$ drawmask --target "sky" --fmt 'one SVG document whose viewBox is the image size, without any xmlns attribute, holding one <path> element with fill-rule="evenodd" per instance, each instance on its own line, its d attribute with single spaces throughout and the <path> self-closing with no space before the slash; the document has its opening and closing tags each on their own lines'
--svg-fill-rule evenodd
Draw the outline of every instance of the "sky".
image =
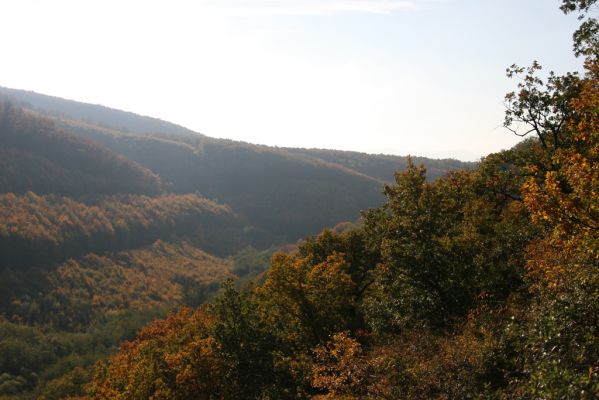
<svg viewBox="0 0 599 400">
<path fill-rule="evenodd" d="M 282 147 L 330 148 L 376 153 L 473 160 L 514 145 L 519 140 L 502 126 L 505 107 L 503 97 L 517 84 L 505 77 L 505 68 L 515 63 L 527 66 L 534 60 L 559 73 L 581 69 L 581 62 L 571 54 L 571 36 L 577 25 L 575 16 L 565 16 L 558 10 L 560 0 L 103 0 L 1 0 L 0 5 L 0 35 L 3 39 L 0 63 L 0 85 L 121 109 L 170 121 L 210 136 Z"/>
</svg>

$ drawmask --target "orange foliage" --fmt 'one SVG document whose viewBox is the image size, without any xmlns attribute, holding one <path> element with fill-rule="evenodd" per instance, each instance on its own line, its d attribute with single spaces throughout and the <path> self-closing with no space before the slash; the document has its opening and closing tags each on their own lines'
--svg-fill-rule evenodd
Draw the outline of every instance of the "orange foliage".
<svg viewBox="0 0 599 400">
<path fill-rule="evenodd" d="M 187 234 L 198 235 L 200 230 L 212 229 L 214 234 L 236 222 L 236 217 L 228 207 L 219 205 L 196 195 L 167 195 L 155 198 L 131 195 L 100 198 L 89 204 L 82 203 L 69 198 L 52 195 L 42 196 L 30 192 L 23 196 L 18 196 L 11 193 L 0 195 L 0 265 L 45 264 L 92 252 L 114 251 L 148 244 L 159 238 L 167 239 L 174 234 L 183 235 Z M 210 238 L 202 238 L 199 234 L 198 239 L 211 243 Z"/>
<path fill-rule="evenodd" d="M 533 222 L 546 224 L 552 229 L 545 240 L 530 247 L 529 271 L 536 279 L 541 278 L 550 288 L 557 289 L 561 281 L 566 280 L 588 268 L 599 261 L 599 200 L 597 189 L 599 185 L 599 99 L 599 65 L 595 62 L 586 63 L 588 73 L 581 86 L 581 93 L 570 102 L 575 112 L 574 116 L 567 121 L 566 133 L 571 145 L 556 150 L 551 159 L 552 169 L 543 174 L 536 168 L 530 168 L 534 174 L 523 186 L 524 201 L 532 215 Z"/>
<path fill-rule="evenodd" d="M 216 345 L 214 341 L 207 333 L 214 322 L 212 318 L 200 310 L 194 311 L 183 309 L 177 313 L 169 315 L 165 320 L 156 321 L 142 330 L 134 341 L 124 343 L 118 353 L 110 359 L 110 363 L 99 365 L 92 387 L 95 399 L 185 399 L 189 398 L 200 399 L 211 399 L 222 390 L 223 383 L 220 378 L 223 372 L 214 352 Z"/>
</svg>

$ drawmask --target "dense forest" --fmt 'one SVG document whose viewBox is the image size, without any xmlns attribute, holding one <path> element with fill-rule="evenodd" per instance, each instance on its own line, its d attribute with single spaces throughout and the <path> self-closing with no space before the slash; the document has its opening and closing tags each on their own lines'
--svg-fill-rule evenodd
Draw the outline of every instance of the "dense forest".
<svg viewBox="0 0 599 400">
<path fill-rule="evenodd" d="M 407 157 L 375 155 L 327 150 L 308 150 L 277 148 L 208 137 L 167 122 L 94 105 L 80 103 L 13 89 L 0 88 L 0 98 L 26 110 L 29 115 L 43 118 L 48 123 L 53 123 L 54 129 L 101 146 L 104 152 L 119 156 L 159 178 L 158 186 L 164 191 L 182 194 L 198 192 L 208 198 L 230 206 L 247 220 L 256 237 L 255 243 L 265 248 L 275 243 L 293 242 L 343 221 L 356 221 L 360 212 L 382 204 L 381 185 L 393 181 L 393 171 L 406 168 Z M 431 179 L 444 175 L 448 170 L 469 168 L 476 164 L 452 160 L 440 160 L 417 158 L 432 171 Z M 38 186 L 45 184 L 44 190 L 59 190 L 66 183 L 41 180 Z M 14 155 L 22 165 L 9 164 L 16 171 L 29 171 L 31 163 Z M 18 180 L 4 191 L 24 190 L 17 184 L 25 180 Z M 124 189 L 128 192 L 143 184 L 141 180 Z M 329 203 L 332 207 L 320 207 Z"/>
<path fill-rule="evenodd" d="M 143 194 L 156 194 L 160 192 L 160 179 L 147 169 L 132 161 L 111 151 L 97 143 L 70 135 L 55 128 L 50 121 L 30 116 L 22 109 L 15 107 L 10 103 L 0 103 L 0 188 L 2 192 L 24 193 L 31 190 L 41 194 L 56 193 L 67 195 L 132 193 Z"/>
<path fill-rule="evenodd" d="M 599 399 L 599 102 L 599 21 L 588 14 L 598 0 L 561 0 L 562 12 L 580 16 L 580 28 L 574 33 L 574 52 L 585 61 L 583 73 L 545 74 L 539 64 L 509 67 L 506 74 L 517 81 L 515 90 L 506 95 L 505 128 L 526 139 L 511 149 L 492 154 L 475 163 L 311 149 L 281 149 L 209 138 L 167 122 L 110 109 L 14 90 L 0 89 L 0 127 L 0 399 L 466 399 Z"/>
<path fill-rule="evenodd" d="M 293 251 L 297 239 L 337 224 L 336 232 L 348 231 L 359 217 L 359 211 L 382 203 L 381 178 L 372 170 L 357 170 L 341 160 L 297 154 L 290 150 L 209 138 L 161 120 L 26 92 L 1 89 L 0 114 L 0 399 L 58 399 L 81 393 L 92 380 L 96 362 L 115 352 L 122 341 L 134 339 L 136 332 L 153 319 L 162 318 L 182 306 L 198 307 L 217 293 L 223 280 L 232 279 L 239 286 L 263 277 L 275 250 Z M 366 162 L 377 157 L 353 152 L 350 157 Z M 403 157 L 390 157 L 399 169 L 405 167 Z M 462 168 L 472 164 L 456 162 Z"/>
<path fill-rule="evenodd" d="M 599 267 L 598 263 L 599 103 L 599 22 L 586 14 L 596 1 L 563 0 L 562 11 L 580 13 L 582 25 L 575 35 L 575 53 L 585 58 L 585 74 L 541 75 L 538 62 L 527 68 L 511 66 L 507 76 L 519 78 L 516 91 L 507 95 L 505 127 L 529 139 L 510 150 L 487 156 L 475 169 L 453 172 L 432 182 L 426 180 L 426 169 L 409 161 L 407 170 L 395 173 L 395 182 L 384 186 L 385 203 L 364 213 L 362 224 L 342 233 L 327 231 L 302 243 L 294 253 L 275 253 L 263 280 L 241 289 L 227 282 L 220 295 L 198 309 L 182 309 L 148 325 L 106 362 L 99 363 L 87 393 L 93 399 L 166 399 L 265 399 L 308 398 L 331 399 L 593 399 L 599 398 Z"/>
</svg>

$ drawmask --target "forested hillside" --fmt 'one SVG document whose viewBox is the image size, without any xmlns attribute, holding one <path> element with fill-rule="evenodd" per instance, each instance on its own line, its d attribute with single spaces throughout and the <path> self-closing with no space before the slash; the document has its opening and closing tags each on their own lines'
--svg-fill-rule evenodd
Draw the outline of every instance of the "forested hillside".
<svg viewBox="0 0 599 400">
<path fill-rule="evenodd" d="M 296 149 L 285 149 L 290 152 L 341 165 L 345 167 L 375 178 L 383 182 L 388 183 L 393 182 L 393 171 L 406 169 L 409 157 L 414 163 L 425 165 L 428 171 L 427 178 L 431 181 L 443 176 L 449 171 L 474 167 L 476 163 L 469 163 L 453 159 L 432 159 L 424 157 L 417 157 L 399 156 L 379 154 L 378 155 L 347 151 L 316 149 Z"/>
<path fill-rule="evenodd" d="M 146 326 L 134 339 L 123 344 L 114 356 L 96 366 L 93 382 L 81 392 L 94 399 L 190 399 L 599 399 L 599 195 L 599 28 L 599 22 L 587 14 L 597 1 L 562 0 L 562 11 L 581 15 L 582 25 L 574 36 L 576 54 L 585 58 L 585 74 L 541 75 L 538 62 L 527 68 L 512 66 L 507 75 L 518 80 L 516 91 L 506 96 L 506 128 L 529 138 L 512 149 L 487 156 L 475 169 L 453 172 L 430 183 L 426 169 L 409 161 L 407 170 L 395 173 L 395 182 L 384 187 L 385 204 L 363 213 L 363 224 L 343 233 L 324 232 L 302 243 L 294 254 L 276 253 L 261 283 L 239 289 L 231 282 L 224 285 L 223 292 L 209 303 L 196 309 L 184 308 Z"/>
<path fill-rule="evenodd" d="M 0 192 L 24 193 L 28 191 L 34 191 L 41 194 L 52 193 L 67 195 L 128 193 L 143 194 L 157 194 L 160 190 L 160 181 L 157 175 L 136 163 L 94 142 L 75 137 L 58 130 L 50 121 L 28 115 L 24 110 L 13 106 L 9 103 L 0 103 Z"/>
<path fill-rule="evenodd" d="M 37 398 L 42 394 L 58 399 L 63 395 L 51 395 L 54 386 L 66 379 L 91 379 L 91 367 L 97 359 L 104 357 L 123 340 L 131 337 L 143 324 L 177 306 L 198 305 L 217 290 L 222 279 L 233 277 L 233 261 L 229 258 L 218 258 L 235 254 L 251 242 L 243 230 L 245 224 L 228 207 L 216 204 L 194 194 L 151 197 L 139 195 L 87 196 L 83 200 L 51 194 L 42 196 L 29 192 L 23 195 L 10 193 L 0 195 L 0 343 L 0 399 L 13 394 L 21 398 Z M 69 385 L 80 389 L 80 383 L 69 381 Z"/>
<path fill-rule="evenodd" d="M 229 271 L 232 265 L 230 260 L 217 258 L 188 243 L 170 243 L 158 241 L 151 245 L 124 251 L 99 255 L 93 253 L 55 265 L 20 269 L 3 268 L 0 272 L 0 290 L 2 294 L 0 325 L 0 398 L 5 399 L 63 399 L 66 395 L 80 392 L 84 383 L 91 381 L 94 362 L 112 353 L 123 340 L 132 339 L 138 329 L 153 319 L 165 315 L 173 307 L 182 305 L 197 306 L 218 289 L 219 282 L 233 276 Z"/>
<path fill-rule="evenodd" d="M 360 211 L 381 203 L 380 189 L 381 181 L 342 166 L 317 159 L 310 159 L 267 147 L 229 141 L 201 138 L 194 145 L 158 137 L 125 136 L 78 127 L 78 131 L 150 169 L 161 177 L 164 187 L 176 193 L 200 192 L 204 196 L 227 204 L 249 220 L 253 226 L 291 242 L 344 220 L 354 220 Z M 323 202 L 331 204 L 330 208 L 319 207 Z"/>
<path fill-rule="evenodd" d="M 41 95 L 33 92 L 0 87 L 0 98 L 6 101 L 12 102 L 20 107 L 39 111 L 60 117 L 85 121 L 94 124 L 134 133 L 145 133 L 159 132 L 164 134 L 181 135 L 197 134 L 185 128 L 172 123 L 149 117 L 143 116 L 98 105 L 88 104 L 46 95 Z"/>
<path fill-rule="evenodd" d="M 406 157 L 371 155 L 363 153 L 275 148 L 207 137 L 167 122 L 107 108 L 13 89 L 0 88 L 0 99 L 12 101 L 38 115 L 51 119 L 57 127 L 78 137 L 94 141 L 144 167 L 159 177 L 164 190 L 177 193 L 198 192 L 207 197 L 229 205 L 246 218 L 261 237 L 263 248 L 271 244 L 297 240 L 341 221 L 355 221 L 360 211 L 380 205 L 383 200 L 380 191 L 382 183 L 391 181 L 393 171 L 406 168 Z M 475 165 L 454 160 L 438 160 L 418 158 L 431 169 L 431 179 L 441 176 L 451 169 L 462 169 Z M 320 204 L 330 204 L 325 209 Z"/>
<path fill-rule="evenodd" d="M 561 0 L 561 11 L 579 16 L 581 26 L 574 36 L 574 53 L 584 59 L 584 72 L 561 76 L 541 71 L 540 64 L 509 67 L 507 74 L 516 81 L 516 89 L 505 97 L 507 132 L 527 138 L 511 149 L 490 154 L 477 163 L 313 149 L 283 149 L 210 138 L 167 122 L 107 108 L 10 89 L 0 89 L 0 400 L 107 399 L 415 399 L 580 399 L 599 399 L 599 36 L 599 21 L 590 14 L 598 0 Z"/>
<path fill-rule="evenodd" d="M 61 128 L 56 121 L 10 103 L 0 103 L 0 398 L 41 398 L 63 398 L 63 390 L 79 390 L 82 382 L 90 380 L 93 364 L 114 350 L 122 340 L 133 337 L 137 330 L 152 319 L 166 314 L 170 309 L 186 304 L 196 306 L 216 292 L 222 279 L 235 276 L 232 271 L 240 267 L 232 257 L 242 250 L 244 254 L 262 254 L 249 245 L 268 247 L 278 239 L 252 228 L 246 220 L 227 205 L 218 204 L 195 193 L 170 193 L 157 174 L 92 139 L 74 135 Z M 256 265 L 244 275 L 259 273 L 265 267 Z M 65 380 L 71 389 L 61 388 Z"/>
<path fill-rule="evenodd" d="M 200 245 L 217 254 L 231 254 L 235 252 L 234 237 L 230 232 L 241 232 L 242 226 L 230 209 L 215 204 L 196 195 L 171 195 L 152 198 L 143 196 L 120 196 L 95 199 L 88 204 L 79 203 L 69 198 L 54 196 L 41 197 L 30 192 L 24 196 L 17 196 L 11 193 L 0 196 L 0 267 L 40 265 L 64 260 L 90 252 L 99 253 L 107 251 L 116 251 L 148 244 L 160 239 L 170 239 L 173 235 L 186 236 L 193 235 L 199 242 L 203 236 L 210 236 Z"/>
</svg>

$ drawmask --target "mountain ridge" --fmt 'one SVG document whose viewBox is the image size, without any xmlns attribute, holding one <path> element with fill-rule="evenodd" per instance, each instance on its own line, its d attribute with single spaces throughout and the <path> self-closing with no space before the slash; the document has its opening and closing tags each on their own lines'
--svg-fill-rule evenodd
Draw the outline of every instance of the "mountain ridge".
<svg viewBox="0 0 599 400">
<path fill-rule="evenodd" d="M 122 133 L 122 128 L 127 128 L 126 133 L 140 133 L 146 135 L 150 135 L 154 133 L 168 133 L 173 135 L 182 134 L 214 140 L 231 141 L 254 146 L 271 148 L 277 150 L 288 150 L 294 152 L 300 151 L 315 152 L 331 152 L 356 153 L 371 156 L 389 158 L 405 158 L 406 156 L 384 153 L 371 153 L 354 150 L 343 150 L 323 148 L 299 148 L 260 144 L 238 140 L 219 138 L 214 138 L 172 122 L 158 118 L 141 114 L 135 112 L 122 110 L 100 104 L 89 103 L 40 93 L 34 91 L 10 88 L 0 86 L 0 99 L 16 101 L 22 107 L 36 110 L 56 113 L 58 109 L 62 109 L 61 113 L 54 116 L 66 115 L 79 120 L 106 123 L 101 119 L 94 119 L 93 115 L 103 113 L 116 113 L 132 119 L 140 119 L 148 123 L 153 123 L 152 128 L 144 130 L 136 129 L 134 125 L 129 124 L 121 125 L 106 125 L 105 128 L 114 128 Z M 475 164 L 477 163 L 451 158 L 441 158 L 416 156 L 420 159 L 445 161 L 450 160 L 466 164 Z M 69 106 L 76 106 L 68 114 Z M 114 120 L 114 114 L 110 116 Z"/>
<path fill-rule="evenodd" d="M 34 118 L 44 118 L 52 120 L 57 129 L 73 136 L 94 142 L 148 171 L 159 178 L 162 191 L 177 194 L 198 193 L 207 198 L 230 206 L 247 220 L 250 227 L 261 232 L 268 232 L 267 237 L 280 237 L 289 243 L 315 234 L 322 229 L 344 221 L 355 221 L 361 211 L 381 205 L 383 185 L 394 181 L 393 171 L 405 169 L 408 157 L 333 150 L 283 148 L 209 137 L 169 122 L 97 105 L 62 99 L 33 92 L 0 87 L 0 100 L 11 101 L 23 108 Z M 468 168 L 475 164 L 451 160 L 417 159 L 429 168 L 431 180 L 443 176 L 448 170 Z M 265 249 L 274 243 L 264 243 Z M 323 209 L 320 204 L 331 205 Z"/>
</svg>

